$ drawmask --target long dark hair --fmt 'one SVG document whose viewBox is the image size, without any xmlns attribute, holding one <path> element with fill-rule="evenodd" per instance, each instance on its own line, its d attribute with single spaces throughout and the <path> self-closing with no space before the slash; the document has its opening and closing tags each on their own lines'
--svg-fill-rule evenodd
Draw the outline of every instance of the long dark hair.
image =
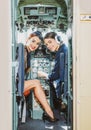
<svg viewBox="0 0 91 130">
<path fill-rule="evenodd" d="M 46 34 L 44 38 L 45 39 L 51 38 L 57 40 L 55 41 L 61 45 L 63 42 L 61 38 L 61 36 L 57 35 L 58 34 L 54 32 L 50 32 Z"/>
<path fill-rule="evenodd" d="M 46 34 L 44 38 L 44 39 L 49 38 L 53 38 L 54 40 L 57 35 L 55 32 L 50 32 Z"/>
</svg>

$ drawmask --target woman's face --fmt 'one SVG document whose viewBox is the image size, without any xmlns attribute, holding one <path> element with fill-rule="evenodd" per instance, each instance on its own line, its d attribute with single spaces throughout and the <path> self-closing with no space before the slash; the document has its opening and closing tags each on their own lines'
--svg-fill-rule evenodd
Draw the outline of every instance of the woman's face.
<svg viewBox="0 0 91 130">
<path fill-rule="evenodd" d="M 47 38 L 43 40 L 45 41 L 44 42 L 48 49 L 53 52 L 56 51 L 56 50 L 58 46 L 58 44 L 55 39 L 51 38 Z"/>
<path fill-rule="evenodd" d="M 41 41 L 38 36 L 34 36 L 30 38 L 27 42 L 28 42 L 28 46 L 30 50 L 31 51 L 35 51 L 39 46 Z"/>
</svg>

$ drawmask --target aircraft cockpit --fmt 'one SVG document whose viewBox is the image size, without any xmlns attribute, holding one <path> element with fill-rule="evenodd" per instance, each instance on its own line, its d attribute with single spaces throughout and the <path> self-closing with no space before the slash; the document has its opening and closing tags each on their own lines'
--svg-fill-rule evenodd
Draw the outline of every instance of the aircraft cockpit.
<svg viewBox="0 0 91 130">
<path fill-rule="evenodd" d="M 15 82 L 14 89 L 15 93 L 14 98 L 14 106 L 12 107 L 16 106 L 13 111 L 14 113 L 14 118 L 16 118 L 16 125 L 14 121 L 13 124 L 14 130 L 23 130 L 27 128 L 28 129 L 35 130 L 36 128 L 36 124 L 39 123 L 37 130 L 39 129 L 43 130 L 44 129 L 55 129 L 57 126 L 57 130 L 71 130 L 72 126 L 72 82 L 71 84 L 72 78 L 72 74 L 71 76 L 72 70 L 72 55 L 71 48 L 72 50 L 71 41 L 71 35 L 69 40 L 67 33 L 68 29 L 68 22 L 67 9 L 67 5 L 65 1 L 63 1 L 63 6 L 66 10 L 64 13 L 64 11 L 60 5 L 60 2 L 55 0 L 54 3 L 52 1 L 43 3 L 42 1 L 40 2 L 29 2 L 29 4 L 26 0 L 25 4 L 21 4 L 25 1 L 20 0 L 17 5 L 15 9 L 14 23 L 14 27 L 15 33 L 14 31 L 15 43 L 14 49 L 15 51 L 13 57 L 15 57 L 15 67 L 14 65 L 15 73 Z M 66 71 L 66 75 L 67 79 L 65 80 L 66 84 L 66 88 L 64 88 L 64 81 L 62 84 L 62 93 L 60 103 L 61 104 L 57 106 L 57 105 L 55 97 L 55 82 L 53 83 L 49 82 L 49 81 L 42 78 L 39 78 L 37 72 L 39 71 L 43 71 L 47 73 L 48 74 L 50 74 L 55 64 L 55 52 L 53 52 L 49 51 L 42 41 L 40 45 L 37 50 L 31 53 L 31 59 L 29 62 L 31 70 L 25 77 L 24 72 L 24 65 L 23 67 L 24 58 L 23 56 L 24 54 L 22 45 L 26 45 L 26 39 L 29 35 L 31 33 L 36 31 L 40 31 L 44 37 L 46 33 L 51 32 L 56 32 L 58 36 L 61 36 L 62 40 L 67 46 L 70 52 L 68 54 L 66 61 Z M 36 100 L 34 96 L 32 89 L 30 93 L 27 97 L 24 97 L 23 93 L 24 87 L 24 78 L 29 79 L 36 79 L 40 80 L 41 83 L 45 92 L 46 97 L 50 105 L 59 119 L 59 120 L 56 124 L 44 123 L 43 120 L 43 110 L 40 105 Z M 59 111 L 56 111 L 58 107 Z M 65 93 L 66 97 L 64 98 Z M 30 124 L 28 127 L 28 123 Z"/>
</svg>

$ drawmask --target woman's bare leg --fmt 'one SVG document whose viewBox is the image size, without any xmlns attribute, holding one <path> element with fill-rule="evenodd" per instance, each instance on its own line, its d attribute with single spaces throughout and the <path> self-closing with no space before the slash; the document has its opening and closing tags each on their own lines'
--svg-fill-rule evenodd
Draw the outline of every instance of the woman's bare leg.
<svg viewBox="0 0 91 130">
<path fill-rule="evenodd" d="M 53 113 L 46 98 L 45 94 L 42 88 L 41 84 L 39 80 L 27 80 L 29 81 L 25 81 L 24 86 L 24 91 L 30 90 L 33 89 L 34 91 L 35 96 L 38 100 L 48 115 L 53 119 L 54 119 Z"/>
</svg>

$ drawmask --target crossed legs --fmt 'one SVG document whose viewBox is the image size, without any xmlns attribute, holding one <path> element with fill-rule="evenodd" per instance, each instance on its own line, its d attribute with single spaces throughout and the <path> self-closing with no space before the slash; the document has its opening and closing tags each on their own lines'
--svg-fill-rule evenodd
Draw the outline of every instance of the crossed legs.
<svg viewBox="0 0 91 130">
<path fill-rule="evenodd" d="M 32 88 L 34 92 L 34 94 L 35 96 L 42 106 L 48 115 L 53 119 L 54 119 L 53 113 L 47 100 L 44 92 L 42 88 L 41 84 L 39 80 L 35 79 L 36 80 L 28 80 L 24 82 L 24 93 L 29 92 Z"/>
</svg>

